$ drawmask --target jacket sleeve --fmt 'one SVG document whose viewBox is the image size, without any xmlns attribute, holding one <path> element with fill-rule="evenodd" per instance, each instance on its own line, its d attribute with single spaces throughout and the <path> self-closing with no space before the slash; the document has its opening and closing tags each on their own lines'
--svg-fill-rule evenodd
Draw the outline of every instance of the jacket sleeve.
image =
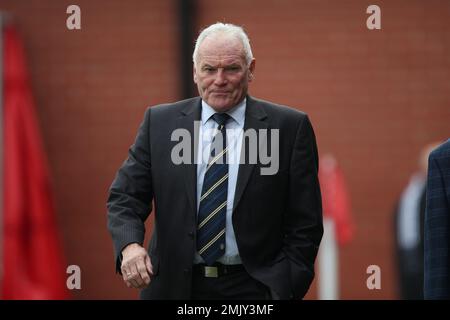
<svg viewBox="0 0 450 320">
<path fill-rule="evenodd" d="M 424 235 L 424 248 L 425 252 L 424 265 L 424 299 L 450 299 L 450 269 L 449 240 L 450 225 L 448 201 L 446 200 L 445 173 L 445 167 L 441 167 L 434 151 L 429 158 L 427 186 L 425 222 Z M 450 164 L 450 158 L 448 158 L 448 164 Z"/>
<path fill-rule="evenodd" d="M 293 293 L 295 299 L 302 298 L 306 294 L 314 277 L 314 264 L 323 232 L 321 195 L 318 177 L 318 154 L 314 132 L 307 115 L 300 119 L 298 126 L 290 163 L 289 188 L 289 196 L 288 205 L 285 216 L 285 236 L 283 250 L 289 260 Z"/>
<path fill-rule="evenodd" d="M 144 223 L 151 211 L 151 204 L 153 197 L 150 154 L 150 120 L 151 108 L 146 111 L 144 119 L 140 126 L 134 143 L 129 150 L 128 157 L 124 162 L 118 171 L 110 188 L 107 203 L 108 212 L 107 215 L 107 222 L 108 228 L 113 240 L 116 260 L 116 271 L 120 273 L 121 259 L 121 253 L 124 247 L 131 243 L 138 243 L 142 245 L 144 241 L 145 229 Z"/>
</svg>

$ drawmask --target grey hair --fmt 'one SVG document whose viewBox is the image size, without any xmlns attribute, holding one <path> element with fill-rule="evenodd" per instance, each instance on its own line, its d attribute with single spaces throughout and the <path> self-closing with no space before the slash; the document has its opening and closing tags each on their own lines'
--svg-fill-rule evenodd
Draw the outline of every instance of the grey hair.
<svg viewBox="0 0 450 320">
<path fill-rule="evenodd" d="M 227 35 L 233 36 L 242 42 L 243 48 L 247 65 L 250 65 L 253 59 L 253 55 L 250 44 L 250 40 L 245 32 L 242 27 L 232 24 L 218 22 L 213 24 L 202 30 L 197 39 L 195 44 L 195 48 L 193 54 L 193 62 L 196 67 L 197 60 L 199 48 L 201 44 L 208 36 L 219 33 L 223 33 Z"/>
</svg>

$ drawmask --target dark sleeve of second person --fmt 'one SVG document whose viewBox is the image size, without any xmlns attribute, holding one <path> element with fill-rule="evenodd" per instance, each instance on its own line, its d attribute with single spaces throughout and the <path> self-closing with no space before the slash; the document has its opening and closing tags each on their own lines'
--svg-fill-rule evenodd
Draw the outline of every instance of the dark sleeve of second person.
<svg viewBox="0 0 450 320">
<path fill-rule="evenodd" d="M 449 248 L 450 242 L 450 211 L 447 196 L 445 177 L 450 175 L 450 156 L 446 158 L 435 150 L 431 154 L 429 158 L 427 189 L 427 200 L 425 218 L 425 258 L 424 281 L 424 299 L 450 299 L 450 252 Z M 442 165 L 445 161 L 448 167 Z"/>
</svg>

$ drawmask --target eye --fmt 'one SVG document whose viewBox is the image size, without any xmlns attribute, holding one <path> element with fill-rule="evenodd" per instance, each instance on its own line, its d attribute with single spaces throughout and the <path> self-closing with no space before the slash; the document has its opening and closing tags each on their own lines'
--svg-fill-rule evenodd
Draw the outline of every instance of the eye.
<svg viewBox="0 0 450 320">
<path fill-rule="evenodd" d="M 210 73 L 210 72 L 214 72 L 215 70 L 215 68 L 208 66 L 206 66 L 201 69 L 204 71 Z"/>
<path fill-rule="evenodd" d="M 240 70 L 240 67 L 238 66 L 232 66 L 225 69 L 228 71 L 236 72 Z"/>
</svg>

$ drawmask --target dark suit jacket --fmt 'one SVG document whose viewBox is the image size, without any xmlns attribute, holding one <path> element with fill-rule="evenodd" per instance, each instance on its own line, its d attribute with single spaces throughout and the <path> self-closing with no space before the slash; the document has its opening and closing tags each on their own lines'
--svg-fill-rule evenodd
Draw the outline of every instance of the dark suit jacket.
<svg viewBox="0 0 450 320">
<path fill-rule="evenodd" d="M 450 139 L 430 154 L 429 161 L 427 187 L 427 199 L 425 219 L 425 266 L 424 295 L 425 299 L 450 299 Z"/>
<path fill-rule="evenodd" d="M 307 115 L 293 109 L 248 97 L 244 129 L 279 129 L 279 172 L 273 175 L 260 175 L 260 168 L 264 166 L 259 161 L 255 164 L 240 164 L 236 188 L 232 220 L 241 259 L 249 274 L 275 291 L 281 299 L 302 298 L 308 290 L 314 276 L 314 263 L 323 231 L 320 187 L 318 181 L 318 156 L 314 132 Z M 119 170 L 112 184 L 108 201 L 108 227 L 112 235 L 117 258 L 116 268 L 120 273 L 120 253 L 125 246 L 134 242 L 142 244 L 144 239 L 144 222 L 150 213 L 152 199 L 155 205 L 155 219 L 154 230 L 149 248 L 149 253 L 154 269 L 154 275 L 148 288 L 142 290 L 141 297 L 151 299 L 189 299 L 191 290 L 191 275 L 196 243 L 197 214 L 196 193 L 196 165 L 192 163 L 196 154 L 191 155 L 191 164 L 175 165 L 171 160 L 171 150 L 180 141 L 171 141 L 171 134 L 175 129 L 186 128 L 194 138 L 194 120 L 200 120 L 202 100 L 198 97 L 178 102 L 148 108 L 134 143 L 130 148 L 128 158 Z"/>
</svg>

